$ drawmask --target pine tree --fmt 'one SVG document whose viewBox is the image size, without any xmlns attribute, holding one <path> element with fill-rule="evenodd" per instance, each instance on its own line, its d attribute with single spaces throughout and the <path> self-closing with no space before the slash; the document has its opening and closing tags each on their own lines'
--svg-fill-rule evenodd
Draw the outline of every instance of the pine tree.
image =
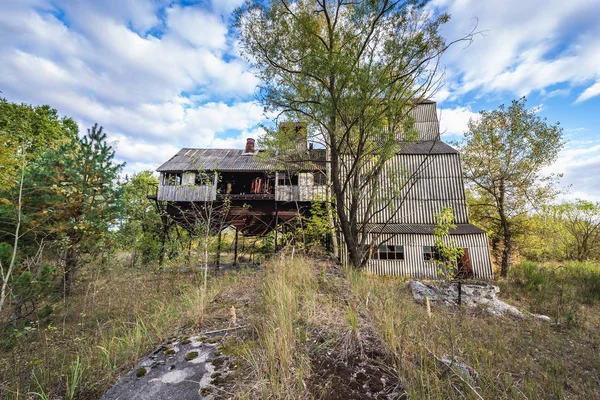
<svg viewBox="0 0 600 400">
<path fill-rule="evenodd" d="M 34 163 L 29 172 L 29 181 L 32 186 L 32 199 L 25 204 L 31 204 L 36 217 L 32 223 L 38 225 L 37 229 L 59 243 L 62 251 L 64 267 L 63 291 L 65 296 L 70 296 L 73 276 L 78 266 L 80 254 L 88 251 L 99 244 L 103 235 L 108 232 L 110 225 L 116 223 L 119 213 L 119 201 L 120 189 L 117 183 L 117 178 L 124 165 L 114 162 L 114 151 L 107 141 L 103 128 L 95 124 L 83 138 L 76 137 L 56 150 L 51 150 L 44 154 L 38 162 Z"/>
</svg>

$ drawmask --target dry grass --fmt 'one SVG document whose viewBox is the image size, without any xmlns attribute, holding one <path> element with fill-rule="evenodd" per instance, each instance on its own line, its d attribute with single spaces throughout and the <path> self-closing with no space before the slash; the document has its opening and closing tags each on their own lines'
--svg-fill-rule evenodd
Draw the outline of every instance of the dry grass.
<svg viewBox="0 0 600 400">
<path fill-rule="evenodd" d="M 384 370 L 401 378 L 402 387 L 412 399 L 476 398 L 474 392 L 459 378 L 439 363 L 434 356 L 458 355 L 479 374 L 472 387 L 485 399 L 593 399 L 600 393 L 600 303 L 588 289 L 593 287 L 597 266 L 587 265 L 584 272 L 573 266 L 516 269 L 511 279 L 500 283 L 505 300 L 529 310 L 552 315 L 559 325 L 490 316 L 482 310 L 456 310 L 434 304 L 430 319 L 425 308 L 413 301 L 406 283 L 401 279 L 371 276 L 351 270 L 345 271 L 345 278 L 323 262 L 290 256 L 277 257 L 260 270 L 222 273 L 211 277 L 208 294 L 201 290 L 201 274 L 170 269 L 158 275 L 148 271 L 114 266 L 103 270 L 90 266 L 82 276 L 72 298 L 61 305 L 48 320 L 21 332 L 13 349 L 0 352 L 1 389 L 3 398 L 55 398 L 78 399 L 97 398 L 120 376 L 160 341 L 177 334 L 226 327 L 229 322 L 231 305 L 235 306 L 238 323 L 252 328 L 233 333 L 223 343 L 223 351 L 244 359 L 232 384 L 236 398 L 294 399 L 305 398 L 361 398 L 361 389 Z M 365 365 L 370 368 L 363 381 L 341 388 Z M 376 362 L 365 361 L 374 350 L 381 353 Z"/>
<path fill-rule="evenodd" d="M 265 398 L 290 399 L 305 398 L 304 377 L 310 373 L 310 363 L 307 356 L 302 350 L 302 341 L 306 339 L 301 322 L 303 318 L 314 312 L 314 298 L 318 286 L 313 274 L 313 268 L 305 259 L 296 257 L 291 259 L 282 258 L 270 264 L 267 268 L 261 292 L 262 300 L 254 311 L 254 319 L 253 324 L 256 330 L 257 340 L 248 343 L 242 355 L 252 368 L 252 377 L 251 384 L 242 386 L 239 390 L 245 396 Z"/>
<path fill-rule="evenodd" d="M 432 318 L 428 317 L 425 307 L 414 303 L 406 283 L 399 279 L 376 277 L 349 270 L 347 275 L 354 292 L 361 300 L 362 309 L 377 328 L 394 355 L 398 373 L 402 377 L 410 398 L 446 399 L 451 398 L 477 398 L 474 392 L 456 376 L 435 360 L 434 356 L 450 355 L 459 356 L 479 374 L 473 386 L 484 399 L 597 399 L 600 392 L 600 304 L 564 304 L 563 310 L 585 307 L 585 323 L 567 325 L 564 318 L 559 326 L 531 320 L 519 321 L 506 317 L 493 317 L 481 310 L 457 310 L 434 305 Z M 505 293 L 517 295 L 522 306 L 535 304 L 538 312 L 550 312 L 556 302 L 548 302 L 546 309 L 534 298 L 540 292 L 524 292 L 519 282 L 511 280 L 502 284 Z M 559 291 L 555 296 L 563 296 Z"/>
<path fill-rule="evenodd" d="M 174 267 L 159 274 L 149 270 L 111 266 L 103 269 L 91 264 L 82 272 L 73 296 L 58 306 L 50 318 L 21 332 L 8 349 L 0 350 L 0 394 L 6 399 L 35 398 L 49 398 L 85 399 L 98 398 L 120 376 L 126 372 L 144 355 L 160 342 L 175 334 L 219 324 L 223 313 L 220 305 L 214 303 L 215 297 L 248 278 L 249 274 L 242 272 L 230 272 L 210 277 L 208 294 L 201 289 L 202 273 L 180 272 Z"/>
</svg>

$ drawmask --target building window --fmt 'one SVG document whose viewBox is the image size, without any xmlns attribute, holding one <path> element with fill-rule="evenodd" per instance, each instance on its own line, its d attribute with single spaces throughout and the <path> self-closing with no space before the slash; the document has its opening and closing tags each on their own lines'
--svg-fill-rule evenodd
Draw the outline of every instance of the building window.
<svg viewBox="0 0 600 400">
<path fill-rule="evenodd" d="M 440 256 L 438 250 L 434 247 L 436 246 L 423 246 L 423 253 L 424 259 L 425 261 L 436 260 L 440 260 Z"/>
<path fill-rule="evenodd" d="M 168 186 L 182 185 L 182 173 L 165 173 L 164 176 L 163 185 Z"/>
<path fill-rule="evenodd" d="M 404 260 L 404 249 L 402 245 L 395 245 L 383 244 L 373 250 L 372 259 L 387 260 Z"/>
<path fill-rule="evenodd" d="M 278 184 L 279 186 L 290 185 L 298 185 L 298 176 L 296 175 L 291 175 L 283 172 L 279 172 L 277 175 Z"/>
<path fill-rule="evenodd" d="M 320 172 L 315 172 L 313 173 L 314 181 L 314 185 L 326 185 L 326 176 L 324 173 Z"/>
</svg>

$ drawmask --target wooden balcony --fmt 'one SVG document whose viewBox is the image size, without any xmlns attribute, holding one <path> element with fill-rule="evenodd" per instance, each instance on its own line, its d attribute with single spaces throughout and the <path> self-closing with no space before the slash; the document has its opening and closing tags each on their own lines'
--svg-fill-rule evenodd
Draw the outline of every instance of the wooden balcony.
<svg viewBox="0 0 600 400">
<path fill-rule="evenodd" d="M 216 186 L 212 185 L 208 186 L 208 185 L 197 186 L 193 185 L 182 185 L 162 186 L 162 185 L 158 187 L 157 200 L 162 201 L 189 202 L 193 202 L 214 201 L 216 198 Z"/>
<path fill-rule="evenodd" d="M 316 200 L 324 200 L 326 197 L 326 186 L 316 185 L 283 185 L 281 186 L 277 186 L 275 192 L 275 201 L 291 201 L 308 202 Z"/>
</svg>

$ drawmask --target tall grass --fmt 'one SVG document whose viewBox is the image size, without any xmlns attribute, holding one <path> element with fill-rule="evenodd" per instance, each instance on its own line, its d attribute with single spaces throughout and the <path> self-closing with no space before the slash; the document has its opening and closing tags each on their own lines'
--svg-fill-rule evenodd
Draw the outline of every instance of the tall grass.
<svg viewBox="0 0 600 400">
<path fill-rule="evenodd" d="M 513 268 L 509 277 L 509 281 L 505 283 L 506 288 L 525 301 L 526 306 L 533 312 L 550 315 L 555 322 L 571 326 L 580 325 L 585 322 L 586 315 L 585 308 L 591 306 L 600 305 L 600 265 L 590 262 L 567 262 L 563 264 L 554 262 L 536 263 L 529 261 L 525 261 Z"/>
<path fill-rule="evenodd" d="M 539 311 L 552 309 L 553 304 L 563 304 L 563 312 L 566 306 L 586 307 L 590 316 L 585 324 L 567 325 L 564 315 L 559 326 L 532 320 L 522 320 L 491 316 L 482 310 L 459 310 L 437 305 L 432 305 L 432 317 L 428 316 L 425 306 L 415 303 L 407 285 L 402 279 L 371 276 L 358 271 L 346 271 L 346 277 L 362 308 L 394 355 L 397 372 L 402 378 L 410 398 L 444 399 L 449 398 L 476 398 L 475 393 L 454 373 L 436 359 L 445 355 L 460 357 L 479 374 L 473 379 L 472 386 L 484 399 L 543 399 L 566 398 L 597 398 L 600 388 L 599 371 L 595 368 L 600 356 L 595 350 L 600 344 L 600 305 L 592 298 L 599 293 L 586 295 L 582 292 L 596 284 L 585 280 L 594 275 L 597 267 L 589 264 L 583 271 L 576 265 L 566 265 L 553 273 L 550 269 L 542 271 L 524 265 L 515 267 L 514 278 L 502 284 L 501 296 L 508 294 L 515 297 L 506 300 L 525 308 L 539 303 Z M 566 290 L 574 290 L 577 295 L 567 300 Z M 564 292 L 553 289 L 564 285 Z"/>
<path fill-rule="evenodd" d="M 239 276 L 233 272 L 211 278 L 206 294 L 201 288 L 201 279 L 194 273 L 180 273 L 175 270 L 156 275 L 149 271 L 110 266 L 101 274 L 89 274 L 94 282 L 84 282 L 65 306 L 58 309 L 50 319 L 35 326 L 31 335 L 27 337 L 20 337 L 13 348 L 0 351 L 0 369 L 5 386 L 0 386 L 3 398 L 16 399 L 29 397 L 78 399 L 99 398 L 110 385 L 160 342 L 173 335 L 181 328 L 197 331 L 206 321 L 206 309 L 216 294 L 225 288 L 236 284 Z"/>
<path fill-rule="evenodd" d="M 294 399 L 301 398 L 305 395 L 304 378 L 310 371 L 310 361 L 299 345 L 305 337 L 302 326 L 304 302 L 311 303 L 317 284 L 313 274 L 313 269 L 305 259 L 296 257 L 295 259 L 281 259 L 272 263 L 266 273 L 262 289 L 262 303 L 258 312 L 260 318 L 256 323 L 256 330 L 258 337 L 256 345 L 247 349 L 245 357 L 254 370 L 258 384 L 255 390 L 257 396 L 261 398 Z"/>
</svg>

